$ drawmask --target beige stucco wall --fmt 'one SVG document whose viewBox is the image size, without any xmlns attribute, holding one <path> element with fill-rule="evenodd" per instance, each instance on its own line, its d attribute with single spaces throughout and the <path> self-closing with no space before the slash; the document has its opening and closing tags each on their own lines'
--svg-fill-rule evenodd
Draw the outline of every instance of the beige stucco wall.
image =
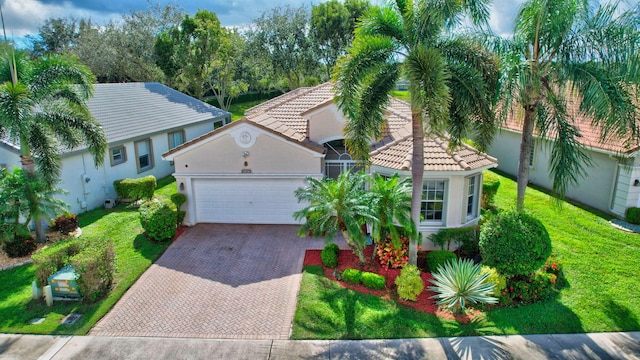
<svg viewBox="0 0 640 360">
<path fill-rule="evenodd" d="M 618 164 L 618 160 L 615 156 L 593 151 L 587 151 L 592 161 L 591 166 L 585 168 L 587 175 L 583 178 L 578 178 L 579 184 L 570 186 L 566 194 L 567 197 L 606 212 L 612 212 L 611 205 Z M 497 158 L 499 162 L 498 169 L 516 177 L 519 158 L 520 134 L 503 130 L 498 134 L 487 153 Z M 551 148 L 549 142 L 536 139 L 533 165 L 530 169 L 529 182 L 548 189 L 552 188 L 553 182 L 549 173 Z M 618 191 L 624 190 L 625 185 L 619 183 Z M 626 195 L 618 194 L 618 196 L 624 196 L 626 201 Z M 618 180 L 624 181 L 624 177 Z"/>
<path fill-rule="evenodd" d="M 174 158 L 176 176 L 193 173 L 204 174 L 237 174 L 249 169 L 254 174 L 316 174 L 321 173 L 321 158 L 322 154 L 316 153 L 264 132 L 255 132 L 255 142 L 252 146 L 244 148 L 239 145 L 233 134 L 225 133 L 220 136 L 204 142 L 199 146 L 193 148 L 189 151 L 178 155 Z M 245 151 L 249 152 L 248 156 L 242 156 Z"/>
<path fill-rule="evenodd" d="M 332 103 L 320 108 L 315 111 L 311 112 L 305 116 L 309 122 L 309 131 L 310 139 L 318 144 L 322 144 L 328 141 L 344 138 L 343 129 L 345 121 L 341 113 L 338 109 L 335 104 Z"/>
</svg>

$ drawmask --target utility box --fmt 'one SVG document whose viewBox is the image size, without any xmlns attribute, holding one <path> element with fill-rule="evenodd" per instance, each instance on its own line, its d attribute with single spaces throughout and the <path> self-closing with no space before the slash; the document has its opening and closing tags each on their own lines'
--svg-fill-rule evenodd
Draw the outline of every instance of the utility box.
<svg viewBox="0 0 640 360">
<path fill-rule="evenodd" d="M 109 209 L 113 208 L 114 204 L 115 204 L 115 200 L 111 199 L 107 199 L 104 201 L 104 205 L 105 209 Z"/>
<path fill-rule="evenodd" d="M 54 300 L 77 299 L 82 299 L 77 283 L 78 276 L 72 266 L 69 265 L 64 267 L 47 279 L 51 288 L 51 292 Z"/>
</svg>

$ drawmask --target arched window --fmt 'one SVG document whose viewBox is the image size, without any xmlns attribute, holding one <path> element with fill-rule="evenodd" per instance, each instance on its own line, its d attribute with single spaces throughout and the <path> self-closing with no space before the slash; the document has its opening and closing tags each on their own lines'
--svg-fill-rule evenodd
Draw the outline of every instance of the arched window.
<svg viewBox="0 0 640 360">
<path fill-rule="evenodd" d="M 348 152 L 344 144 L 344 140 L 341 139 L 328 142 L 324 144 L 325 149 L 324 172 L 324 176 L 336 179 L 341 173 L 351 169 L 354 171 L 360 170 L 356 163 Z"/>
</svg>

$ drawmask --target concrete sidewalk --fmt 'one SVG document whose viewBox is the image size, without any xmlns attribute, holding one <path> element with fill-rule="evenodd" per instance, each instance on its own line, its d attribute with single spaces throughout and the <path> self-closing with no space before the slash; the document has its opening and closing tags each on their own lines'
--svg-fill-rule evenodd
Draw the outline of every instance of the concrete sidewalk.
<svg viewBox="0 0 640 360">
<path fill-rule="evenodd" d="M 504 336 L 408 339 L 348 341 L 236 340 L 197 339 L 185 338 L 74 336 L 0 335 L 0 359 L 193 359 L 485 359 L 640 359 L 640 332 L 622 333 Z"/>
</svg>

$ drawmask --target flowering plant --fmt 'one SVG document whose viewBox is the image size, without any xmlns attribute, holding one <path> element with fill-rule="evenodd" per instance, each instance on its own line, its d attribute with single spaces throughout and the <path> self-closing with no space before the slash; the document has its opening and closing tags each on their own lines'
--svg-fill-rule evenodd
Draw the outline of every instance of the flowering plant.
<svg viewBox="0 0 640 360">
<path fill-rule="evenodd" d="M 400 238 L 401 242 L 400 247 L 394 247 L 393 243 L 390 236 L 387 236 L 387 238 L 379 243 L 377 252 L 381 265 L 386 267 L 397 268 L 404 267 L 408 262 L 408 251 L 409 239 L 403 236 Z"/>
</svg>

